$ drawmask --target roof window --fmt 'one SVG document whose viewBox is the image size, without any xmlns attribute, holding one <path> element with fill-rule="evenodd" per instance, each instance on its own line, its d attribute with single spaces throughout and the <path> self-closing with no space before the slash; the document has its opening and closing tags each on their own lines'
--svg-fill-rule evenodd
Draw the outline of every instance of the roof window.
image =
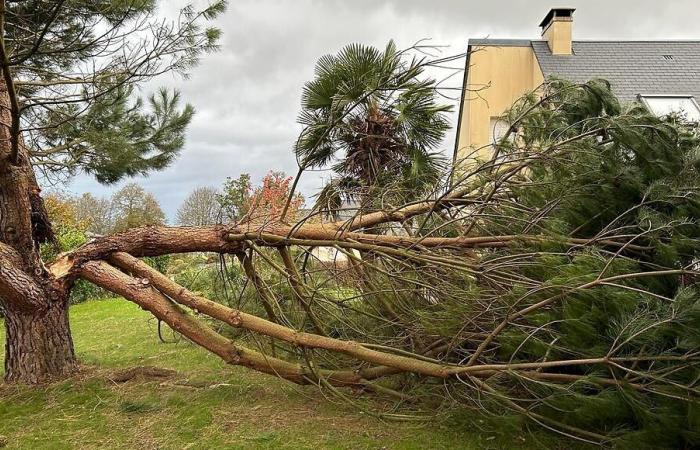
<svg viewBox="0 0 700 450">
<path fill-rule="evenodd" d="M 700 107 L 693 96 L 675 95 L 640 95 L 641 102 L 654 114 L 660 117 L 668 116 L 670 114 L 679 114 L 690 122 L 700 122 Z"/>
</svg>

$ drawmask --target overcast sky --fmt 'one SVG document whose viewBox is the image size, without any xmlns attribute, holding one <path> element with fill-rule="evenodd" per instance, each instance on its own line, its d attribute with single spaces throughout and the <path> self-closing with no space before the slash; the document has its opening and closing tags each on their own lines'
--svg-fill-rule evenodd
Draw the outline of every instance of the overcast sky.
<svg viewBox="0 0 700 450">
<path fill-rule="evenodd" d="M 408 47 L 423 38 L 430 38 L 430 44 L 444 45 L 443 55 L 464 53 L 468 38 L 539 38 L 539 23 L 551 6 L 569 6 L 577 8 L 574 17 L 574 39 L 700 39 L 700 9 L 696 0 L 665 1 L 653 0 L 568 0 L 565 5 L 539 0 L 491 0 L 478 2 L 465 0 L 230 0 L 227 12 L 217 22 L 223 33 L 220 52 L 206 57 L 186 81 L 173 76 L 159 78 L 159 84 L 180 89 L 184 100 L 192 104 L 197 112 L 187 133 L 187 142 L 178 160 L 167 170 L 134 180 L 156 195 L 171 221 L 178 207 L 189 191 L 198 186 L 220 186 L 226 177 L 248 172 L 257 181 L 270 169 L 296 173 L 296 164 L 291 148 L 300 129 L 296 122 L 301 90 L 304 82 L 312 78 L 315 61 L 324 54 L 334 53 L 348 43 L 356 42 L 383 47 L 389 39 L 394 39 L 400 48 Z M 91 192 L 98 195 L 108 195 L 123 184 L 105 188 L 86 176 L 79 176 L 66 188 L 73 193 Z M 324 173 L 308 173 L 300 183 L 301 192 L 309 198 L 320 185 Z M 444 142 L 445 152 L 450 153 L 454 138 L 453 129 Z M 168 0 L 168 10 L 183 1 Z M 464 66 L 463 59 L 455 65 Z"/>
</svg>

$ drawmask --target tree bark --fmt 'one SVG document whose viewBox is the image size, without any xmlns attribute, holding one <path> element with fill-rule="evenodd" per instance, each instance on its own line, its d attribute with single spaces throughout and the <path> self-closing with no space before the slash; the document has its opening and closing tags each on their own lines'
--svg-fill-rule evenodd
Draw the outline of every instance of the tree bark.
<svg viewBox="0 0 700 450">
<path fill-rule="evenodd" d="M 5 377 L 6 381 L 35 384 L 63 377 L 75 371 L 77 367 L 68 320 L 68 290 L 61 289 L 46 271 L 37 266 L 33 273 L 23 268 L 32 266 L 26 257 L 7 244 L 0 242 L 0 301 L 3 306 L 6 333 L 5 354 Z"/>
<path fill-rule="evenodd" d="M 39 192 L 39 188 L 27 152 L 19 136 L 12 136 L 11 130 L 13 122 L 10 111 L 7 87 L 4 81 L 0 81 L 0 304 L 4 309 L 6 334 L 5 357 L 5 377 L 7 381 L 35 384 L 63 377 L 75 371 L 77 365 L 68 320 L 68 286 L 61 286 L 45 268 L 40 258 L 39 243 L 53 236 Z M 18 153 L 14 159 L 11 142 L 18 139 Z"/>
<path fill-rule="evenodd" d="M 17 382 L 29 384 L 36 384 L 62 378 L 74 372 L 77 367 L 69 324 L 67 301 L 64 299 L 42 310 L 26 311 L 9 306 L 5 311 L 6 342 L 5 347 L 5 379 L 9 382 Z"/>
</svg>

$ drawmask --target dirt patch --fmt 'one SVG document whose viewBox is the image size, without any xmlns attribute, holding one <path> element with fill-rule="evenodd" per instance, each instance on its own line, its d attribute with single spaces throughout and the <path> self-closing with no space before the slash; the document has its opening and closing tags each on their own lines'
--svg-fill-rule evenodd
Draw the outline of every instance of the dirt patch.
<svg viewBox="0 0 700 450">
<path fill-rule="evenodd" d="M 177 371 L 169 369 L 160 368 L 152 366 L 138 366 L 127 369 L 114 372 L 108 376 L 109 380 L 116 383 L 124 383 L 135 379 L 140 380 L 159 380 L 172 378 L 178 375 Z"/>
</svg>

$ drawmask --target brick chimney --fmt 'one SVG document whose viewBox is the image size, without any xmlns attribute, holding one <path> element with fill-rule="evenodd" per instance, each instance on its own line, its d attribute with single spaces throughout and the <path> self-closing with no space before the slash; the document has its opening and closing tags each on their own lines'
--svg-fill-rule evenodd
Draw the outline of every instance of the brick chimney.
<svg viewBox="0 0 700 450">
<path fill-rule="evenodd" d="M 553 55 L 572 55 L 572 36 L 573 14 L 576 9 L 570 8 L 553 8 L 547 14 L 540 24 L 543 39 L 547 41 L 550 49 Z"/>
</svg>

